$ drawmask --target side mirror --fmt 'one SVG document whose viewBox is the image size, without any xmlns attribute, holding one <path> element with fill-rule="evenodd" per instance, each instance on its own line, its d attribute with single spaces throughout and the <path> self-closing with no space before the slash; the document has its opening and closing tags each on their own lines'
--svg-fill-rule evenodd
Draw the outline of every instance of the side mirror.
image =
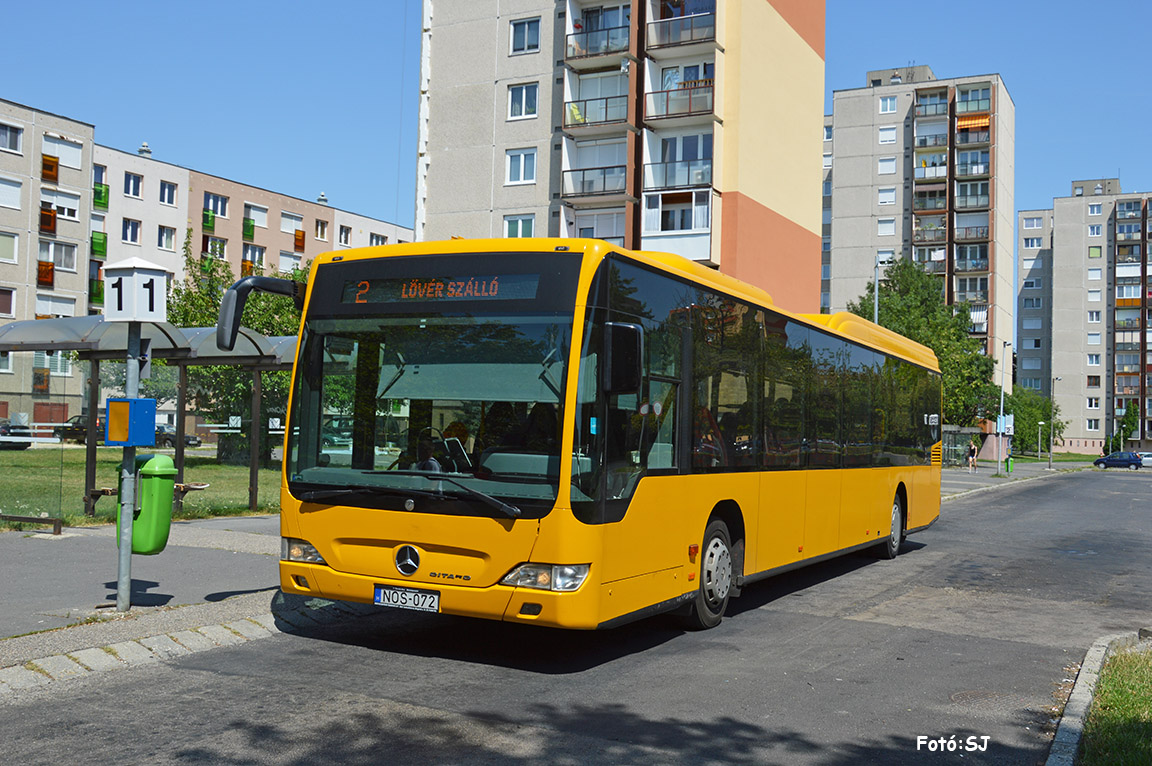
<svg viewBox="0 0 1152 766">
<path fill-rule="evenodd" d="M 640 325 L 608 322 L 603 327 L 604 359 L 602 386 L 605 393 L 616 394 L 638 393 L 641 385 L 643 352 L 643 332 Z"/>
</svg>

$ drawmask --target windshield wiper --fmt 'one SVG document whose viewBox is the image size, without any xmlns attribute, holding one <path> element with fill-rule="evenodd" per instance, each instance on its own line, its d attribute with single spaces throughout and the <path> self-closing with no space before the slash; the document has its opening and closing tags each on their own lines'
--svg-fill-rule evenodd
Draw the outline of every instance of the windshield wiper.
<svg viewBox="0 0 1152 766">
<path fill-rule="evenodd" d="M 377 393 L 377 400 L 382 399 L 395 383 L 404 375 L 406 368 L 406 362 L 402 354 L 397 351 L 396 355 L 399 361 L 396 373 L 388 383 L 380 388 Z"/>
<path fill-rule="evenodd" d="M 518 507 L 503 502 L 494 497 L 468 486 L 442 473 L 399 470 L 401 471 L 369 471 L 364 473 L 423 477 L 432 481 L 441 481 L 449 483 L 465 492 L 469 496 L 482 502 L 502 512 L 511 518 L 520 518 L 523 512 Z"/>
<path fill-rule="evenodd" d="M 424 497 L 437 497 L 436 493 L 421 490 L 401 489 L 378 486 L 358 485 L 346 487 L 334 487 L 330 489 L 322 489 L 308 490 L 293 494 L 297 499 L 307 502 L 321 502 L 351 495 L 368 494 L 386 495 L 407 494 Z"/>
</svg>

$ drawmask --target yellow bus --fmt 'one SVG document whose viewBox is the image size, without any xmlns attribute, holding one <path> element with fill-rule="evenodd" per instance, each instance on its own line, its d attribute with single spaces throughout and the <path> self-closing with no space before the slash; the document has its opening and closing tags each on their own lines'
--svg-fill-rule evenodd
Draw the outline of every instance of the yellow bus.
<svg viewBox="0 0 1152 766">
<path fill-rule="evenodd" d="M 927 528 L 939 515 L 941 383 L 936 357 L 929 349 L 853 315 L 797 315 L 775 308 L 767 293 L 676 255 L 623 250 L 598 239 L 501 239 L 419 243 L 346 250 L 317 257 L 307 285 L 286 430 L 281 501 L 281 587 L 285 593 L 574 629 L 609 628 L 657 613 L 677 611 L 694 629 L 718 625 L 731 598 L 756 580 L 867 547 L 894 558 L 906 534 Z M 245 298 L 252 289 L 298 294 L 296 282 L 248 276 L 225 293 L 217 334 L 222 348 L 234 342 Z"/>
</svg>

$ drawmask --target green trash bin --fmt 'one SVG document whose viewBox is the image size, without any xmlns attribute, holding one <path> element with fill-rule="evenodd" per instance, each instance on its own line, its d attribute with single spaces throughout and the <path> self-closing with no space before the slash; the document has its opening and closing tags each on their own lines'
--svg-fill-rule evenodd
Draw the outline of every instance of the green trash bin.
<svg viewBox="0 0 1152 766">
<path fill-rule="evenodd" d="M 132 554 L 155 555 L 165 549 L 169 535 L 174 497 L 176 471 L 172 459 L 165 455 L 137 455 L 136 460 L 136 488 L 132 532 Z M 119 547 L 121 505 L 118 492 L 117 513 L 117 543 Z"/>
<path fill-rule="evenodd" d="M 1007 473 L 1011 474 L 1013 471 L 1013 459 L 1010 454 L 1007 458 Z"/>
</svg>

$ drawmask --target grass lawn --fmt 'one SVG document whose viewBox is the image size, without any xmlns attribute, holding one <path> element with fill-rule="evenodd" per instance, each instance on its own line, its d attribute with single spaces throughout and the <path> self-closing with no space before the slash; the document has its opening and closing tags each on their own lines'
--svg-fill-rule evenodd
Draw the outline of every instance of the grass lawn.
<svg viewBox="0 0 1152 766">
<path fill-rule="evenodd" d="M 85 517 L 83 504 L 85 449 L 69 446 L 0 451 L 0 513 L 25 516 L 60 518 L 68 525 L 81 525 L 114 521 L 116 512 L 116 496 L 102 498 L 96 503 L 96 517 Z M 248 466 L 222 465 L 217 462 L 214 449 L 185 454 L 184 480 L 190 482 L 205 482 L 211 485 L 208 489 L 185 495 L 182 512 L 174 517 L 183 519 L 248 513 Z M 118 487 L 119 468 L 123 453 L 119 447 L 99 447 L 97 451 L 96 486 L 101 487 Z M 261 469 L 259 473 L 258 512 L 278 512 L 280 471 Z M 140 448 L 138 454 L 173 454 L 171 450 L 155 450 Z M 0 528 L 15 526 L 7 522 L 0 522 Z"/>
<path fill-rule="evenodd" d="M 1097 682 L 1094 698 L 1085 726 L 1080 755 L 1077 762 L 1081 766 L 1122 766 L 1152 763 L 1152 651 L 1145 649 L 1118 652 L 1108 659 Z"/>
</svg>

